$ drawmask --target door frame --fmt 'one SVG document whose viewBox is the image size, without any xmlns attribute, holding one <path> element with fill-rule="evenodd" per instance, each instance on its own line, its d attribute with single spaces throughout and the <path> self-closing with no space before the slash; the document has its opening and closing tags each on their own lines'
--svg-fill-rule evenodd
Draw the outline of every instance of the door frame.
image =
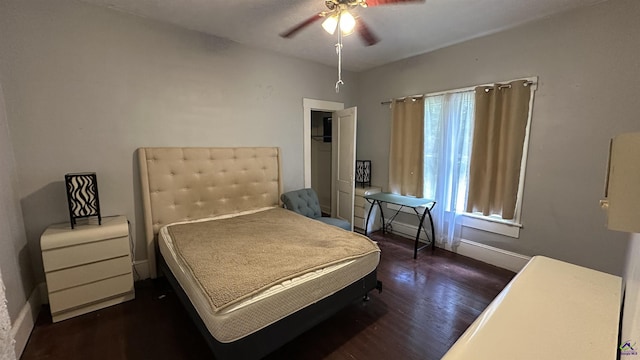
<svg viewBox="0 0 640 360">
<path fill-rule="evenodd" d="M 312 111 L 316 111 L 331 112 L 344 109 L 344 103 L 320 100 L 305 98 L 303 98 L 303 165 L 304 173 L 303 182 L 305 188 L 311 188 L 311 117 Z"/>
</svg>

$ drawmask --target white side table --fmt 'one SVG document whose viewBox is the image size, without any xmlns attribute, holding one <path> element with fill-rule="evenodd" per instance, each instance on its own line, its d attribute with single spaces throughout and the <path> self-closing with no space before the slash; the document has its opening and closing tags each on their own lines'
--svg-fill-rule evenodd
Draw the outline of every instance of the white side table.
<svg viewBox="0 0 640 360">
<path fill-rule="evenodd" d="M 128 222 L 124 216 L 116 216 L 102 218 L 102 225 L 94 224 L 77 225 L 72 230 L 69 223 L 56 224 L 47 228 L 41 236 L 41 249 L 53 322 L 56 322 L 129 300 L 135 297 L 133 281 Z"/>
</svg>

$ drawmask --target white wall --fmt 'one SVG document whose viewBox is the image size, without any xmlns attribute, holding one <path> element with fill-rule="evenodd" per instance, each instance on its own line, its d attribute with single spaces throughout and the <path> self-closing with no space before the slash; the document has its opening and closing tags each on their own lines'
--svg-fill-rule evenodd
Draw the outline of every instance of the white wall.
<svg viewBox="0 0 640 360">
<path fill-rule="evenodd" d="M 11 323 L 10 332 L 10 338 L 14 341 L 15 352 L 19 357 L 23 350 L 36 318 L 39 305 L 39 294 L 34 285 L 31 256 L 27 241 L 18 191 L 18 178 L 12 145 L 5 108 L 5 104 L 2 86 L 0 85 L 0 205 L 0 256 L 0 268 L 2 275 L 2 282 L 6 289 L 5 293 L 8 316 Z"/>
<path fill-rule="evenodd" d="M 640 2 L 633 0 L 613 0 L 378 68 L 355 76 L 348 72 L 340 95 L 333 92 L 336 69 L 245 47 L 229 41 L 70 0 L 2 0 L 0 4 L 0 82 L 4 86 L 8 122 L 17 168 L 15 193 L 19 197 L 38 282 L 43 280 L 39 252 L 39 235 L 51 223 L 68 221 L 63 178 L 66 172 L 97 171 L 103 215 L 125 214 L 135 226 L 138 245 L 137 260 L 147 258 L 141 243 L 141 217 L 134 150 L 142 146 L 278 146 L 282 147 L 285 191 L 302 187 L 302 97 L 344 102 L 359 107 L 358 158 L 373 159 L 373 185 L 387 185 L 389 110 L 379 102 L 393 97 L 449 89 L 532 75 L 541 77 L 535 107 L 524 198 L 523 225 L 519 240 L 467 229 L 462 234 L 467 239 L 526 255 L 542 254 L 620 275 L 627 238 L 604 230 L 604 215 L 597 206 L 601 193 L 609 137 L 621 132 L 638 131 L 640 61 L 636 36 L 640 31 Z M 29 261 L 23 249 L 18 250 L 18 263 Z"/>
<path fill-rule="evenodd" d="M 33 255 L 38 281 L 44 281 L 39 253 L 39 236 L 49 224 L 69 221 L 62 176 L 67 172 L 97 171 L 102 215 L 122 214 L 127 216 L 136 228 L 137 246 L 136 260 L 145 259 L 135 149 L 144 146 L 279 146 L 282 150 L 284 191 L 303 187 L 302 151 L 303 137 L 303 97 L 348 103 L 353 103 L 353 77 L 349 72 L 339 95 L 334 92 L 335 69 L 330 67 L 241 46 L 230 41 L 71 0 L 3 0 L 0 4 L 0 78 L 5 88 L 8 120 L 14 146 L 19 182 L 18 192 L 23 210 L 27 236 Z"/>
<path fill-rule="evenodd" d="M 463 238 L 525 255 L 541 254 L 615 274 L 621 274 L 627 241 L 623 235 L 605 230 L 605 215 L 597 204 L 602 195 L 609 138 L 621 132 L 640 130 L 640 64 L 638 35 L 640 31 L 640 0 L 611 0 L 595 6 L 581 9 L 384 66 L 358 74 L 358 158 L 372 159 L 374 184 L 387 186 L 390 110 L 381 101 L 394 97 L 452 89 L 529 76 L 540 76 L 535 100 L 524 195 L 522 221 L 524 226 L 518 239 L 506 237 L 464 228 Z"/>
<path fill-rule="evenodd" d="M 27 301 L 34 287 L 31 263 L 31 258 L 27 244 L 21 208 L 18 196 L 18 181 L 12 145 L 7 121 L 2 87 L 0 85 L 0 170 L 0 205 L 0 255 L 0 267 L 6 289 L 7 307 L 12 323 L 16 321 L 18 314 Z"/>
</svg>

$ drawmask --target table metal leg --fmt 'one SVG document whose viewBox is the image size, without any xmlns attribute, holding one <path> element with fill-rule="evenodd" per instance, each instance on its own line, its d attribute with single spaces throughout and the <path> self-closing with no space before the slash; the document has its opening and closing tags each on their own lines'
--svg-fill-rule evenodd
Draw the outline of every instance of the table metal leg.
<svg viewBox="0 0 640 360">
<path fill-rule="evenodd" d="M 434 249 L 435 251 L 435 233 L 433 219 L 429 208 L 426 208 L 425 211 L 429 213 L 428 214 L 430 222 L 432 238 L 431 240 L 432 242 L 431 246 L 433 251 Z"/>
<path fill-rule="evenodd" d="M 368 212 L 368 213 L 365 224 L 364 225 L 364 235 L 367 236 L 368 226 L 369 221 L 371 214 L 372 211 L 375 205 L 375 200 L 373 204 L 372 203 Z"/>
<path fill-rule="evenodd" d="M 417 255 L 419 240 L 421 229 L 422 228 L 425 216 L 428 211 L 426 208 L 422 215 L 419 222 L 414 245 L 414 259 L 417 259 Z M 433 244 L 433 239 L 431 239 L 431 240 Z"/>
<path fill-rule="evenodd" d="M 414 259 L 418 258 L 417 257 L 417 251 L 429 245 L 429 244 L 423 246 L 418 248 L 419 239 L 421 230 L 424 229 L 425 231 L 425 234 L 430 241 L 432 250 L 435 250 L 435 233 L 433 221 L 431 213 L 429 207 L 426 207 L 421 217 L 418 212 L 414 207 L 414 211 L 419 218 L 420 219 L 416 235 L 414 247 Z M 424 227 L 424 220 L 426 215 L 430 216 L 429 217 L 431 229 L 431 237 L 426 231 L 428 231 Z"/>
<path fill-rule="evenodd" d="M 380 212 L 382 223 L 382 225 L 383 235 L 386 231 L 386 229 L 384 217 L 384 213 L 382 209 L 382 206 L 380 201 L 374 200 L 369 210 L 366 221 L 364 225 L 365 226 L 364 233 L 367 237 L 368 225 L 370 219 L 371 213 L 373 209 L 376 205 L 377 204 L 380 210 Z"/>
<path fill-rule="evenodd" d="M 383 234 L 387 233 L 386 232 L 386 225 L 384 217 L 384 213 L 382 208 L 381 201 L 377 201 L 379 200 L 375 201 L 377 202 L 380 212 L 382 222 L 382 226 Z"/>
</svg>

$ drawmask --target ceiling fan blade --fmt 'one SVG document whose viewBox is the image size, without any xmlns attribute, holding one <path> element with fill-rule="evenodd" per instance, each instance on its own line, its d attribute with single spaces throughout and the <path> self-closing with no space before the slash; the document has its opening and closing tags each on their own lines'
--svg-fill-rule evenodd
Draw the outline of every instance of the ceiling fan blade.
<svg viewBox="0 0 640 360">
<path fill-rule="evenodd" d="M 367 7 L 371 7 L 383 5 L 403 4 L 404 3 L 423 3 L 426 1 L 424 0 L 367 0 L 363 1 L 367 4 Z"/>
<path fill-rule="evenodd" d="M 379 42 L 380 40 L 361 19 L 358 19 L 357 22 L 356 26 L 356 30 L 362 40 L 365 44 L 366 46 L 370 46 L 375 44 Z"/>
<path fill-rule="evenodd" d="M 324 17 L 324 15 L 321 11 L 321 13 L 316 14 L 304 21 L 300 23 L 286 31 L 280 34 L 281 37 L 286 38 L 291 38 L 301 30 L 319 20 Z"/>
</svg>

